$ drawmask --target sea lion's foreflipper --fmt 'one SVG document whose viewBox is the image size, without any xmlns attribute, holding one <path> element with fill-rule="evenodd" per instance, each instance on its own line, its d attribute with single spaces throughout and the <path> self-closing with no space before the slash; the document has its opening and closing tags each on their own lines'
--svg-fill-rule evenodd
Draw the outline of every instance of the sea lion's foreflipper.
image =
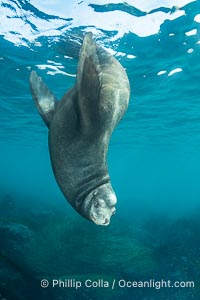
<svg viewBox="0 0 200 300">
<path fill-rule="evenodd" d="M 80 53 L 78 67 L 76 86 L 76 90 L 78 102 L 78 106 L 81 129 L 85 132 L 91 132 L 91 130 L 96 132 L 101 131 L 101 133 L 106 132 L 106 131 L 111 133 L 121 118 L 123 116 L 128 105 L 130 94 L 130 89 L 128 77 L 124 69 L 118 61 L 108 52 L 103 48 L 97 45 L 93 39 L 91 33 L 87 33 L 84 38 L 82 47 Z"/>
<path fill-rule="evenodd" d="M 48 127 L 49 127 L 54 115 L 56 104 L 56 99 L 52 92 L 51 92 L 41 78 L 42 77 L 39 77 L 35 71 L 32 71 L 30 77 L 30 87 L 33 99 L 34 99 L 37 108 L 40 114 L 47 126 Z"/>
<path fill-rule="evenodd" d="M 97 51 L 97 47 L 95 42 L 93 41 L 91 33 L 87 33 L 84 38 L 83 44 L 81 50 L 79 58 L 78 69 L 77 74 L 76 89 L 78 96 L 78 103 L 80 120 L 82 128 L 86 129 L 87 128 L 91 128 L 93 124 L 97 124 L 97 109 L 96 109 L 99 98 L 99 96 L 101 85 L 101 69 L 100 65 L 96 51 Z"/>
</svg>

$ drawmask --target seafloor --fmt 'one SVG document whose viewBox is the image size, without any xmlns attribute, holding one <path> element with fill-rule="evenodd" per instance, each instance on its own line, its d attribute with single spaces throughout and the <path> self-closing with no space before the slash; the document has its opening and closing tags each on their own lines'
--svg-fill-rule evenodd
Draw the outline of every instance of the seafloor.
<svg viewBox="0 0 200 300">
<path fill-rule="evenodd" d="M 28 207 L 19 208 L 16 204 L 14 197 L 7 195 L 0 200 L 0 300 L 34 300 L 38 299 L 59 300 L 79 299 L 84 300 L 95 299 L 133 299 L 148 300 L 146 299 L 176 300 L 200 299 L 200 219 L 198 214 L 186 218 L 168 219 L 158 215 L 145 220 L 141 223 L 129 222 L 116 216 L 109 227 L 99 227 L 77 216 L 73 218 L 61 210 L 56 209 L 51 211 L 47 209 L 41 210 Z M 66 287 L 62 288 L 54 287 L 42 288 L 40 284 L 41 279 L 46 279 L 50 282 L 54 279 L 71 279 L 83 282 L 87 279 L 96 280 L 102 279 L 112 284 L 114 278 L 117 280 L 121 279 L 135 281 L 151 280 L 194 281 L 195 288 L 120 288 L 116 286 L 114 290 L 110 287 L 87 288 L 83 286 L 78 289 Z"/>
</svg>

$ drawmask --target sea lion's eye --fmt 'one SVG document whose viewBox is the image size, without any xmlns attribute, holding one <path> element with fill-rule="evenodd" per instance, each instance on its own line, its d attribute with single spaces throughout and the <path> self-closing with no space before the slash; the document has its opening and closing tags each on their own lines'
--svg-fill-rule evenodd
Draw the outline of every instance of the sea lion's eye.
<svg viewBox="0 0 200 300">
<path fill-rule="evenodd" d="M 96 200 L 94 203 L 94 207 L 98 208 L 100 205 L 99 201 Z"/>
</svg>

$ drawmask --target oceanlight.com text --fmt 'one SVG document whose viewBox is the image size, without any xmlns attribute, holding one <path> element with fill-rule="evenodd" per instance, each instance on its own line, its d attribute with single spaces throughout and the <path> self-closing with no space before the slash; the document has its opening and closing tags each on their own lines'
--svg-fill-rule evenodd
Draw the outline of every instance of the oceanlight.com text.
<svg viewBox="0 0 200 300">
<path fill-rule="evenodd" d="M 50 287 L 57 288 L 63 288 L 74 289 L 87 288 L 91 289 L 96 288 L 108 288 L 112 289 L 119 288 L 127 289 L 134 288 L 153 288 L 158 290 L 162 288 L 192 288 L 196 287 L 194 281 L 179 281 L 163 280 L 158 280 L 152 279 L 144 281 L 133 281 L 122 279 L 117 279 L 109 280 L 109 281 L 101 278 L 94 280 L 89 278 L 84 280 L 80 280 L 73 278 L 68 278 L 64 279 L 54 279 L 50 280 L 44 279 L 41 280 L 41 287 L 44 288 Z"/>
</svg>

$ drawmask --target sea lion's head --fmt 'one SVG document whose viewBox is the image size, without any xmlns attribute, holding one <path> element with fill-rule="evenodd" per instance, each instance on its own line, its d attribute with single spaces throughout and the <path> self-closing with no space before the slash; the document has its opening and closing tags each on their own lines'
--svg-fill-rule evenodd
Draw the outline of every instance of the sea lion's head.
<svg viewBox="0 0 200 300">
<path fill-rule="evenodd" d="M 93 222 L 98 225 L 105 225 L 103 226 L 109 225 L 111 216 L 116 213 L 115 212 L 115 206 L 117 202 L 117 199 L 115 194 L 110 183 L 106 183 L 98 187 L 90 192 L 85 198 L 82 204 L 82 212 L 84 216 L 85 217 Z"/>
</svg>

